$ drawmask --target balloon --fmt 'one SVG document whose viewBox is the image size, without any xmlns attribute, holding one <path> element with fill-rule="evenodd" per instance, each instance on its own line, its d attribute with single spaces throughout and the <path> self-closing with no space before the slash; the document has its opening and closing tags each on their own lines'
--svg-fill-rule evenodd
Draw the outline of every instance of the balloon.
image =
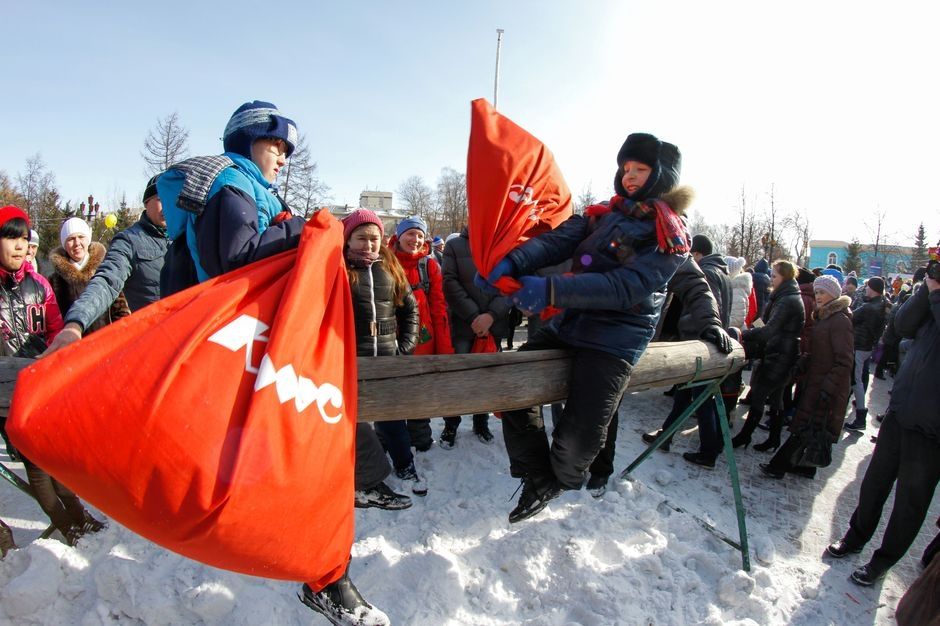
<svg viewBox="0 0 940 626">
<path fill-rule="evenodd" d="M 116 215 L 112 214 L 109 214 L 105 217 L 104 221 L 106 228 L 110 229 L 115 227 L 118 221 Z"/>
</svg>

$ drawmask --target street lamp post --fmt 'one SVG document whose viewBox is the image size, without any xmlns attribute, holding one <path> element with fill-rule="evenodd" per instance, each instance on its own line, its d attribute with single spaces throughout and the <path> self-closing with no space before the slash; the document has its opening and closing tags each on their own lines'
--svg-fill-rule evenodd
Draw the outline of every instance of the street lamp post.
<svg viewBox="0 0 940 626">
<path fill-rule="evenodd" d="M 496 109 L 498 105 L 499 70 L 500 64 L 500 50 L 502 37 L 504 29 L 496 29 L 497 35 L 496 62 L 495 68 L 494 89 L 494 96 L 493 105 Z"/>
</svg>

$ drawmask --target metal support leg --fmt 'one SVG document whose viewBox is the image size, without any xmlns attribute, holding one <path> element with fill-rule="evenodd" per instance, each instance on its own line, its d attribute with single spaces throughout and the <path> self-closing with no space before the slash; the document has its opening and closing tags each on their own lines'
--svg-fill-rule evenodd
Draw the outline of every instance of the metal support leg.
<svg viewBox="0 0 940 626">
<path fill-rule="evenodd" d="M 745 571 L 750 572 L 749 550 L 744 507 L 740 487 L 739 476 L 731 442 L 730 428 L 724 405 L 719 391 L 715 399 L 720 427 L 723 440 L 725 457 L 728 463 L 731 479 L 736 511 L 740 542 L 739 550 L 742 556 L 742 566 Z"/>
</svg>

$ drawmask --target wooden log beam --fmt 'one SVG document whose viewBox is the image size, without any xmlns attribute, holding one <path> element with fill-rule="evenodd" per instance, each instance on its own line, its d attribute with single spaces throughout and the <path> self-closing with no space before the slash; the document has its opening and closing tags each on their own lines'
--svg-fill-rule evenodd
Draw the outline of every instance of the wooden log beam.
<svg viewBox="0 0 940 626">
<path fill-rule="evenodd" d="M 359 421 L 376 421 L 423 418 L 517 409 L 564 400 L 568 395 L 567 385 L 571 364 L 570 354 L 562 349 L 526 352 L 408 357 L 395 356 L 358 359 L 359 399 Z M 713 345 L 699 341 L 652 343 L 637 364 L 627 387 L 627 391 L 636 391 L 699 380 L 715 379 L 740 369 L 744 362 L 744 351 L 738 343 L 730 355 L 721 354 Z M 0 413 L 6 414 L 18 372 L 32 363 L 32 359 L 0 358 Z"/>
</svg>

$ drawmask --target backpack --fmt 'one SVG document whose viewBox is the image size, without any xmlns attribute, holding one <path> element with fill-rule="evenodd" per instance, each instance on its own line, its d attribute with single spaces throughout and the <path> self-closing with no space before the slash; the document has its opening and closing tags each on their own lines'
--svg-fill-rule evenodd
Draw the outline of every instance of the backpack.
<svg viewBox="0 0 940 626">
<path fill-rule="evenodd" d="M 421 257 L 418 262 L 419 282 L 410 286 L 414 292 L 419 288 L 423 290 L 427 296 L 429 295 L 430 289 L 430 284 L 428 266 L 429 256 Z"/>
</svg>

